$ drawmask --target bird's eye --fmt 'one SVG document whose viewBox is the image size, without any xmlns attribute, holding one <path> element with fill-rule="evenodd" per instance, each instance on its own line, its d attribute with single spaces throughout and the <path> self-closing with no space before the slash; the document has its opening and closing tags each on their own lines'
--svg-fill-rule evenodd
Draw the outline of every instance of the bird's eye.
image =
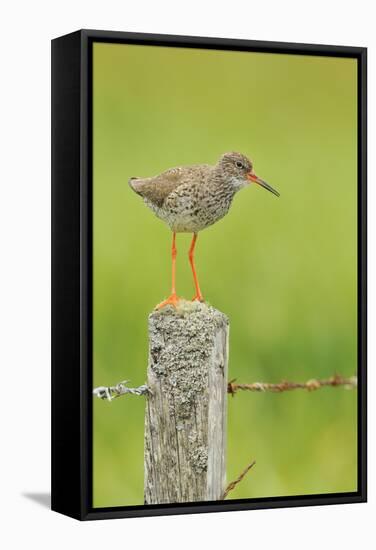
<svg viewBox="0 0 376 550">
<path fill-rule="evenodd" d="M 236 162 L 236 166 L 239 168 L 244 168 L 243 164 L 241 163 L 243 162 L 237 161 Z"/>
</svg>

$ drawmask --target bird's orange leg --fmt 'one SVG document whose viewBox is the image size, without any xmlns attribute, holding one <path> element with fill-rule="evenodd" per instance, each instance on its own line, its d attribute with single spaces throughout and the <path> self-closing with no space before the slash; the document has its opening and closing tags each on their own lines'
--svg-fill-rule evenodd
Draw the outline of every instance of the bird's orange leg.
<svg viewBox="0 0 376 550">
<path fill-rule="evenodd" d="M 199 301 L 203 302 L 204 300 L 200 288 L 194 262 L 194 254 L 195 246 L 197 239 L 197 235 L 198 234 L 194 233 L 189 251 L 189 259 L 193 275 L 196 293 L 195 297 L 194 295 L 193 301 Z"/>
<path fill-rule="evenodd" d="M 167 305 L 172 305 L 176 307 L 178 302 L 180 299 L 176 293 L 176 258 L 177 254 L 176 241 L 176 234 L 174 231 L 172 242 L 172 282 L 171 295 L 165 300 L 156 306 L 156 310 L 164 307 Z"/>
</svg>

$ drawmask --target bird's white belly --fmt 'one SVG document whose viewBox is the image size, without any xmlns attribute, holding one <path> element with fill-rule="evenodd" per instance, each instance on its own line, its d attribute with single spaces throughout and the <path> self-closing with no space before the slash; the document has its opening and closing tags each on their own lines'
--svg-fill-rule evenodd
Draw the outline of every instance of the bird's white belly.
<svg viewBox="0 0 376 550">
<path fill-rule="evenodd" d="M 172 214 L 168 214 L 167 218 L 164 219 L 173 231 L 178 233 L 191 232 L 196 232 L 200 231 L 206 227 L 206 224 L 203 223 L 195 217 L 187 214 L 185 215 Z"/>
<path fill-rule="evenodd" d="M 172 204 L 164 204 L 163 207 L 158 207 L 145 199 L 146 204 L 150 207 L 159 218 L 169 225 L 172 231 L 179 233 L 193 233 L 198 232 L 213 224 L 224 216 L 228 211 L 231 201 L 219 202 L 213 202 L 201 200 L 199 205 L 189 197 L 180 197 L 177 201 Z"/>
</svg>

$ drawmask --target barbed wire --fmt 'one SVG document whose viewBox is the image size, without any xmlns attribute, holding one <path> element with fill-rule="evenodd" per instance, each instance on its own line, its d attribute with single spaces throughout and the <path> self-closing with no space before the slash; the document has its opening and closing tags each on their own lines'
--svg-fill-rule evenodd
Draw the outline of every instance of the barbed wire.
<svg viewBox="0 0 376 550">
<path fill-rule="evenodd" d="M 228 493 L 236 487 L 242 480 L 251 468 L 256 464 L 256 460 L 253 460 L 234 481 L 230 482 L 226 488 L 223 494 L 222 499 L 223 500 L 227 497 Z"/>
<path fill-rule="evenodd" d="M 257 382 L 249 384 L 237 384 L 235 378 L 228 383 L 227 392 L 233 396 L 240 390 L 256 392 L 265 392 L 267 391 L 277 393 L 299 389 L 304 389 L 308 391 L 313 391 L 325 387 L 335 387 L 342 386 L 346 389 L 352 389 L 357 387 L 357 376 L 354 376 L 346 378 L 340 375 L 336 374 L 328 379 L 311 379 L 304 383 L 296 382 L 283 381 L 279 383 L 269 383 Z"/>
<path fill-rule="evenodd" d="M 325 387 L 337 387 L 341 386 L 347 389 L 352 389 L 357 387 L 357 376 L 346 377 L 336 374 L 328 379 L 311 379 L 305 382 L 299 382 L 283 381 L 279 383 L 272 383 L 256 382 L 249 384 L 240 384 L 236 383 L 236 379 L 229 381 L 227 387 L 227 392 L 233 396 L 239 391 L 264 392 L 280 393 L 297 389 L 303 389 L 309 391 L 313 391 Z M 93 395 L 101 399 L 110 401 L 123 395 L 129 394 L 138 395 L 153 394 L 146 384 L 133 388 L 126 386 L 129 380 L 125 380 L 113 386 L 102 386 L 98 387 L 93 390 Z"/>
<path fill-rule="evenodd" d="M 145 395 L 151 392 L 149 388 L 145 384 L 135 388 L 131 388 L 126 386 L 129 380 L 125 380 L 120 382 L 114 386 L 108 386 L 110 387 L 102 386 L 98 387 L 93 390 L 93 394 L 97 397 L 103 400 L 106 399 L 110 401 L 121 396 L 126 394 L 141 395 Z"/>
</svg>

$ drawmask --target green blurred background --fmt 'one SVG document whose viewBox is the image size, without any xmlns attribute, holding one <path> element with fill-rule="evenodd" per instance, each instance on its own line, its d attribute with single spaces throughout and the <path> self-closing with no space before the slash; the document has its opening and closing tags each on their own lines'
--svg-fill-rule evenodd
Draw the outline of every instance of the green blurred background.
<svg viewBox="0 0 376 550">
<path fill-rule="evenodd" d="M 284 379 L 299 381 L 340 373 L 349 376 L 356 373 L 357 342 L 356 263 L 356 186 L 357 176 L 356 61 L 352 59 L 151 47 L 95 43 L 93 56 L 94 114 L 94 385 L 112 385 L 127 378 L 134 387 L 146 381 L 148 312 L 170 292 L 170 231 L 127 186 L 129 176 L 151 176 L 176 165 L 216 162 L 221 153 L 234 150 L 251 156 L 257 174 L 281 192 L 280 199 L 254 185 L 237 194 L 228 216 L 199 235 L 196 258 L 201 287 L 207 300 L 228 315 L 231 323 L 229 377 L 245 383 L 259 381 L 278 382 Z M 353 491 L 357 489 L 356 419 L 356 392 L 330 388 L 310 393 L 299 391 L 281 394 L 240 393 L 228 402 L 228 481 L 234 479 L 253 458 L 258 464 L 227 498 L 241 498 Z M 144 398 L 129 396 L 110 403 L 94 399 L 94 507 L 143 504 L 143 460 Z M 190 299 L 194 292 L 187 256 L 190 235 L 178 235 L 178 293 Z"/>
</svg>

